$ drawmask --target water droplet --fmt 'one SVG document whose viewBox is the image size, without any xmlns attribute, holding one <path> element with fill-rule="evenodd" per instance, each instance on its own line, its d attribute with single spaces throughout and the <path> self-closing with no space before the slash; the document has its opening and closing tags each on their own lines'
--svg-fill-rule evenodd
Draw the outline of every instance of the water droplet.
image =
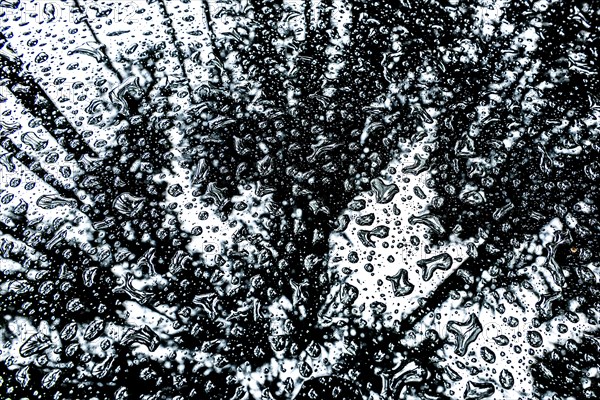
<svg viewBox="0 0 600 400">
<path fill-rule="evenodd" d="M 444 271 L 449 270 L 452 266 L 453 261 L 451 256 L 445 252 L 441 254 L 427 259 L 418 260 L 417 265 L 423 270 L 422 275 L 424 280 L 428 281 L 432 278 L 434 273 L 438 270 L 442 270 Z"/>
<path fill-rule="evenodd" d="M 505 369 L 504 369 L 500 372 L 499 379 L 500 383 L 503 388 L 507 389 L 511 389 L 514 385 L 514 378 L 511 372 Z"/>
<path fill-rule="evenodd" d="M 129 193 L 123 193 L 116 197 L 113 203 L 113 208 L 121 214 L 131 217 L 133 217 L 139 213 L 143 207 L 144 199 L 143 197 L 136 197 Z"/>
<path fill-rule="evenodd" d="M 482 346 L 480 350 L 481 357 L 487 362 L 490 363 L 494 363 L 496 360 L 496 356 L 494 352 L 486 346 Z"/>
<path fill-rule="evenodd" d="M 60 196 L 56 195 L 41 195 L 35 203 L 42 208 L 47 209 L 53 209 L 60 206 L 65 206 L 76 207 L 76 201 L 74 200 L 66 199 Z"/>
<path fill-rule="evenodd" d="M 531 346 L 535 348 L 539 347 L 543 344 L 543 340 L 542 336 L 538 331 L 534 331 L 530 330 L 531 331 L 528 331 L 526 336 L 528 342 Z"/>
<path fill-rule="evenodd" d="M 506 346 L 509 342 L 509 338 L 504 335 L 500 335 L 493 338 L 494 342 L 500 346 Z"/>
<path fill-rule="evenodd" d="M 386 225 L 381 225 L 376 227 L 371 230 L 360 230 L 358 233 L 358 237 L 362 244 L 367 247 L 375 247 L 375 243 L 372 239 L 372 237 L 376 237 L 382 239 L 388 237 L 390 229 Z"/>
<path fill-rule="evenodd" d="M 90 323 L 84 333 L 84 339 L 88 341 L 91 341 L 95 339 L 101 335 L 104 329 L 104 321 L 100 319 L 97 319 Z"/>
<path fill-rule="evenodd" d="M 363 215 L 356 218 L 356 223 L 361 226 L 367 226 L 372 224 L 375 220 L 375 214 L 373 213 L 368 213 L 370 214 Z"/>
<path fill-rule="evenodd" d="M 20 355 L 23 357 L 29 357 L 36 354 L 41 352 L 50 347 L 51 343 L 48 337 L 40 333 L 37 333 L 30 336 L 22 345 L 19 350 Z"/>
<path fill-rule="evenodd" d="M 454 321 L 450 321 L 447 326 L 447 330 L 455 335 L 456 341 L 455 353 L 460 356 L 464 356 L 466 353 L 470 344 L 474 342 L 483 330 L 482 326 L 475 314 L 471 314 L 468 320 L 461 323 Z"/>
<path fill-rule="evenodd" d="M 141 327 L 143 328 L 130 329 L 127 331 L 121 340 L 121 345 L 127 346 L 133 343 L 138 343 L 144 345 L 152 352 L 158 349 L 159 342 L 159 338 L 157 334 L 151 329 L 147 326 Z"/>
<path fill-rule="evenodd" d="M 305 378 L 309 378 L 312 374 L 313 372 L 312 367 L 306 362 L 304 361 L 299 364 L 299 371 L 301 376 Z"/>
<path fill-rule="evenodd" d="M 20 387 L 27 387 L 29 383 L 31 378 L 29 372 L 30 366 L 26 366 L 20 369 L 19 369 L 15 375 L 15 378 L 17 382 L 22 386 Z"/>
<path fill-rule="evenodd" d="M 402 268 L 393 276 L 387 276 L 386 279 L 392 283 L 392 287 L 394 296 L 404 296 L 408 295 L 412 293 L 414 289 L 414 285 L 408 280 L 408 271 Z"/>
<path fill-rule="evenodd" d="M 464 393 L 464 400 L 479 400 L 493 395 L 495 391 L 495 386 L 490 383 L 481 383 L 470 381 L 467 384 L 466 389 Z"/>
<path fill-rule="evenodd" d="M 59 369 L 54 369 L 46 374 L 42 379 L 42 387 L 45 389 L 49 389 L 55 386 L 58 381 L 60 377 L 61 373 Z"/>
<path fill-rule="evenodd" d="M 60 335 L 61 339 L 65 341 L 69 341 L 73 339 L 75 336 L 77 332 L 77 324 L 74 322 L 72 322 L 68 324 L 61 330 Z"/>
<path fill-rule="evenodd" d="M 409 223 L 414 225 L 415 224 L 422 224 L 430 228 L 434 232 L 439 235 L 443 235 L 445 233 L 445 229 L 441 223 L 438 217 L 432 214 L 427 214 L 420 216 L 411 216 L 409 219 Z"/>
<path fill-rule="evenodd" d="M 375 193 L 377 203 L 384 204 L 389 203 L 399 191 L 398 185 L 392 183 L 388 185 L 383 182 L 381 178 L 376 178 L 371 181 L 371 186 Z"/>
</svg>

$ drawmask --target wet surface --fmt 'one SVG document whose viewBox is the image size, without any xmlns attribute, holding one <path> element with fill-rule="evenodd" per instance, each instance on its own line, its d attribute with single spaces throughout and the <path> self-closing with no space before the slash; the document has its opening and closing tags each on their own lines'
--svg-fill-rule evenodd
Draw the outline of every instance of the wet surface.
<svg viewBox="0 0 600 400">
<path fill-rule="evenodd" d="M 408 399 L 593 399 L 600 396 L 598 313 L 600 293 L 598 182 L 600 176 L 598 56 L 600 6 L 586 1 L 238 1 L 164 0 L 140 1 L 0 1 L 0 398 L 12 399 Z"/>
</svg>

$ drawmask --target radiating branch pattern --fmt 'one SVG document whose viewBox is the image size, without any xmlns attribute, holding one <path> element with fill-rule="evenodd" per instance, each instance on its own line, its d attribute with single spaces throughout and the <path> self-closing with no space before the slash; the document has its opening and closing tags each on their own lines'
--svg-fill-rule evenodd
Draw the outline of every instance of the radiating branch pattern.
<svg viewBox="0 0 600 400">
<path fill-rule="evenodd" d="M 369 399 L 598 398 L 599 231 L 598 210 L 599 147 L 598 52 L 600 7 L 587 1 L 404 0 L 400 1 L 291 0 L 221 1 L 188 0 L 108 1 L 58 0 L 0 0 L 0 390 L 2 398 L 71 399 Z"/>
</svg>

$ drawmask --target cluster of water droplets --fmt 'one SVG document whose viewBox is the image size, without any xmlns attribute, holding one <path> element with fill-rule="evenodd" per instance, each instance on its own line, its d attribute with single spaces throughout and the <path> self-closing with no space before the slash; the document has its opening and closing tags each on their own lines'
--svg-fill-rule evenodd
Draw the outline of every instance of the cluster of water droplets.
<svg viewBox="0 0 600 400">
<path fill-rule="evenodd" d="M 551 1 L 345 2 L 157 0 L 144 2 L 0 0 L 0 274 L 0 392 L 4 398 L 184 399 L 455 398 L 597 398 L 597 362 L 600 352 L 596 330 L 598 302 L 598 153 L 597 45 L 600 10 L 591 3 Z"/>
</svg>

